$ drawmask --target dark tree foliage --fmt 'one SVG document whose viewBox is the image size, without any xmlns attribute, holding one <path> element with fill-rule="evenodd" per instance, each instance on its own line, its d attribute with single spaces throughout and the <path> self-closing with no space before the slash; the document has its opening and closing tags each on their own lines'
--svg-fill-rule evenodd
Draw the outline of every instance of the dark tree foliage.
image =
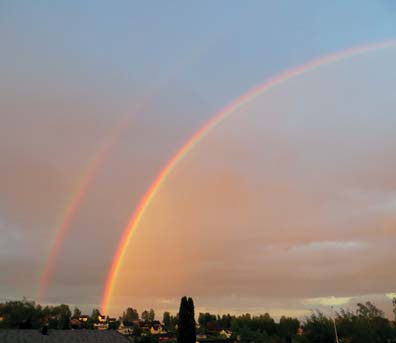
<svg viewBox="0 0 396 343">
<path fill-rule="evenodd" d="M 179 312 L 178 335 L 177 339 L 178 343 L 196 343 L 196 325 L 194 313 L 194 304 L 192 298 L 182 297 Z"/>
<path fill-rule="evenodd" d="M 171 316 L 170 312 L 167 312 L 167 311 L 163 313 L 163 322 L 165 327 L 169 329 L 171 326 Z"/>
<path fill-rule="evenodd" d="M 279 324 L 275 323 L 274 319 L 267 313 L 257 316 L 253 316 L 247 313 L 239 316 L 230 315 L 230 314 L 220 316 L 208 313 L 200 313 L 198 317 L 199 329 L 199 333 L 211 336 L 218 336 L 220 331 L 224 329 L 232 332 L 232 339 L 237 339 L 238 337 L 245 342 L 252 341 L 266 341 L 270 338 L 271 343 L 276 343 L 303 342 L 302 338 L 296 336 L 300 324 L 299 319 L 287 317 L 281 317 Z"/>
<path fill-rule="evenodd" d="M 241 328 L 247 328 L 254 331 L 264 332 L 270 336 L 277 334 L 278 330 L 277 325 L 274 320 L 268 313 L 266 313 L 261 315 L 252 317 L 250 314 L 244 314 L 240 316 L 234 317 L 236 316 L 230 316 L 229 320 L 227 317 L 227 322 L 230 322 L 230 326 L 232 331 L 238 332 Z"/>
<path fill-rule="evenodd" d="M 91 319 L 93 323 L 99 323 L 99 316 L 101 316 L 99 309 L 93 309 L 91 314 L 90 319 Z"/>
<path fill-rule="evenodd" d="M 308 342 L 315 343 L 335 343 L 335 335 L 333 323 L 331 318 L 326 317 L 322 312 L 318 311 L 307 318 L 304 326 L 305 330 L 305 334 Z"/>
<path fill-rule="evenodd" d="M 149 319 L 150 321 L 154 321 L 155 319 L 155 311 L 152 309 L 150 309 L 149 314 Z"/>
<path fill-rule="evenodd" d="M 68 305 L 62 304 L 61 305 L 53 307 L 51 310 L 51 316 L 50 323 L 53 324 L 48 326 L 51 328 L 62 329 L 62 330 L 71 328 L 70 327 L 71 311 Z"/>
<path fill-rule="evenodd" d="M 137 310 L 133 308 L 129 307 L 128 307 L 125 312 L 123 312 L 122 320 L 125 321 L 132 322 L 138 320 L 139 320 L 139 314 Z"/>
<path fill-rule="evenodd" d="M 149 311 L 145 310 L 144 310 L 141 315 L 142 320 L 145 321 L 149 321 L 150 316 Z"/>
<path fill-rule="evenodd" d="M 41 306 L 24 299 L 21 301 L 11 301 L 1 304 L 0 305 L 0 314 L 3 318 L 0 327 L 8 328 L 31 329 L 38 329 L 47 324 L 50 328 L 57 329 L 69 329 L 69 325 L 71 316 L 71 312 L 68 306 L 63 304 L 58 306 L 47 306 L 43 308 Z"/>
<path fill-rule="evenodd" d="M 395 324 L 396 324 L 396 297 L 392 299 L 393 310 L 391 311 L 393 311 Z"/>
<path fill-rule="evenodd" d="M 291 342 L 293 337 L 296 335 L 297 331 L 300 326 L 300 323 L 298 319 L 282 316 L 279 323 L 278 330 L 278 335 L 283 338 L 284 338 L 286 342 Z"/>
<path fill-rule="evenodd" d="M 4 303 L 0 304 L 0 314 L 3 318 L 1 323 L 1 327 L 18 329 L 17 328 L 25 329 L 34 328 L 40 328 L 43 323 L 45 319 L 40 305 L 36 306 L 34 302 L 27 301 L 25 298 L 21 301 L 11 301 Z"/>
<path fill-rule="evenodd" d="M 77 307 L 74 308 L 72 319 L 73 318 L 74 318 L 78 319 L 81 315 L 82 314 L 80 309 Z"/>
<path fill-rule="evenodd" d="M 132 330 L 134 336 L 140 336 L 142 334 L 142 330 L 139 325 L 135 324 L 134 324 L 133 328 L 133 332 Z"/>
<path fill-rule="evenodd" d="M 213 315 L 207 312 L 205 313 L 199 313 L 198 320 L 199 325 L 202 327 L 206 327 L 209 323 L 216 322 L 217 322 L 217 316 L 213 314 Z"/>
<path fill-rule="evenodd" d="M 335 314 L 335 319 L 318 311 L 307 317 L 301 325 L 298 319 L 283 316 L 278 323 L 267 313 L 253 316 L 249 314 L 236 315 L 217 315 L 209 313 L 200 313 L 198 317 L 200 334 L 206 334 L 208 341 L 218 340 L 223 343 L 226 339 L 233 342 L 238 340 L 242 343 L 331 343 L 335 342 L 335 333 L 334 326 L 336 325 L 340 343 L 390 343 L 396 342 L 396 323 L 386 318 L 384 313 L 370 302 L 358 303 L 353 311 L 341 309 Z M 66 305 L 52 306 L 43 307 L 25 299 L 21 301 L 11 301 L 0 304 L 0 328 L 15 329 L 40 329 L 44 334 L 47 329 L 69 329 L 71 316 L 70 308 Z M 178 336 L 178 343 L 195 343 L 196 330 L 194 316 L 194 304 L 192 298 L 182 297 L 179 314 L 173 317 L 169 312 L 165 312 L 163 319 L 170 337 Z M 133 332 L 138 343 L 158 343 L 160 336 L 147 333 L 145 328 L 140 327 L 136 321 Z M 83 328 L 92 330 L 100 314 L 99 309 L 94 309 L 88 321 L 83 321 Z M 122 317 L 134 320 L 139 316 L 136 310 L 130 308 L 125 311 Z M 114 330 L 118 327 L 119 321 L 108 320 L 109 328 Z M 148 320 L 154 317 L 154 311 L 149 310 L 143 316 Z M 74 319 L 82 313 L 76 308 L 73 313 Z M 303 335 L 297 335 L 299 329 L 303 328 Z M 395 298 L 392 302 L 396 313 L 396 302 Z"/>
<path fill-rule="evenodd" d="M 147 334 L 147 335 L 142 336 L 139 341 L 139 343 L 158 343 L 159 341 L 158 336 L 156 335 Z"/>
<path fill-rule="evenodd" d="M 393 331 L 389 321 L 384 316 L 383 312 L 370 302 L 363 303 L 359 303 L 356 312 L 341 310 L 337 315 L 336 322 L 338 329 L 340 338 L 342 338 L 352 343 L 377 343 L 390 341 L 393 335 Z"/>
<path fill-rule="evenodd" d="M 109 324 L 108 329 L 111 330 L 116 330 L 118 329 L 120 325 L 120 321 L 116 320 L 118 321 L 109 321 L 108 326 Z"/>
<path fill-rule="evenodd" d="M 244 327 L 239 331 L 240 341 L 242 343 L 270 343 L 271 341 L 270 337 L 268 335 L 265 331 L 253 330 L 246 327 Z"/>
<path fill-rule="evenodd" d="M 171 324 L 169 325 L 171 325 L 171 329 L 175 329 L 179 322 L 179 315 L 178 313 L 174 316 L 171 315 L 170 320 Z"/>
</svg>

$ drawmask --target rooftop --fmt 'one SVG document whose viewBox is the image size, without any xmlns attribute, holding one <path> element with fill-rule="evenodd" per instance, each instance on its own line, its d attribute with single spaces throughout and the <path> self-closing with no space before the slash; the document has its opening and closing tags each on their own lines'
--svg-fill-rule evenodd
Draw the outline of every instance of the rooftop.
<svg viewBox="0 0 396 343">
<path fill-rule="evenodd" d="M 124 343 L 129 342 L 128 340 L 116 331 L 107 331 L 85 330 L 49 330 L 48 335 L 42 335 L 39 330 L 16 330 L 0 329 L 0 343 L 18 343 L 22 342 L 37 343 L 111 343 Z"/>
</svg>

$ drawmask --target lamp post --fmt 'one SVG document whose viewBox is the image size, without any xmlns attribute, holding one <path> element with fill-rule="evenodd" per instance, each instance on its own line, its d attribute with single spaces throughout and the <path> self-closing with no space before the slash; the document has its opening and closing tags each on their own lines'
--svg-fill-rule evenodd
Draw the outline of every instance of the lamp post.
<svg viewBox="0 0 396 343">
<path fill-rule="evenodd" d="M 336 343 L 339 343 L 338 335 L 337 330 L 336 324 L 334 316 L 331 316 L 331 317 L 333 321 L 335 335 Z M 331 308 L 334 313 L 333 307 L 332 305 Z"/>
</svg>

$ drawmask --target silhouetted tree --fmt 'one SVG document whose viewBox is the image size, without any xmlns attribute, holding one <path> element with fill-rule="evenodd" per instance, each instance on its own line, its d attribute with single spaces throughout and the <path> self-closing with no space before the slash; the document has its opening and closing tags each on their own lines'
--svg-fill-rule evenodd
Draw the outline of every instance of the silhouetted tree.
<svg viewBox="0 0 396 343">
<path fill-rule="evenodd" d="M 77 307 L 75 307 L 73 312 L 73 316 L 71 317 L 78 319 L 81 315 L 81 310 Z"/>
<path fill-rule="evenodd" d="M 178 324 L 179 320 L 179 316 L 178 312 L 175 316 L 171 315 L 170 317 L 171 327 L 173 329 L 175 329 Z"/>
<path fill-rule="evenodd" d="M 117 321 L 108 321 L 108 329 L 111 330 L 116 330 L 118 329 L 120 325 L 120 321 L 116 320 Z"/>
<path fill-rule="evenodd" d="M 358 308 L 357 311 L 357 315 L 363 317 L 370 319 L 372 319 L 378 317 L 384 317 L 384 313 L 383 311 L 379 309 L 369 301 L 365 303 L 364 304 L 360 303 L 357 304 Z"/>
<path fill-rule="evenodd" d="M 91 319 L 93 323 L 99 323 L 99 316 L 101 315 L 99 310 L 97 309 L 93 309 L 91 314 L 91 318 L 89 319 Z"/>
<path fill-rule="evenodd" d="M 336 322 L 339 329 L 340 338 L 346 339 L 348 342 L 355 343 L 377 343 L 386 342 L 390 340 L 392 336 L 392 329 L 388 320 L 384 316 L 383 312 L 370 302 L 363 303 L 359 303 L 356 313 L 350 311 L 346 311 L 342 309 L 337 314 Z"/>
<path fill-rule="evenodd" d="M 318 311 L 310 316 L 311 317 L 306 318 L 304 327 L 305 335 L 309 342 L 314 343 L 335 343 L 335 336 L 333 324 L 331 318 L 326 317 L 322 312 Z"/>
<path fill-rule="evenodd" d="M 170 313 L 166 311 L 166 312 L 163 313 L 163 322 L 166 328 L 170 328 L 171 324 L 171 317 Z"/>
<path fill-rule="evenodd" d="M 392 300 L 393 308 L 394 318 L 395 324 L 396 322 L 396 298 L 395 296 Z"/>
<path fill-rule="evenodd" d="M 29 301 L 25 298 L 21 301 L 9 301 L 5 303 L 0 304 L 0 314 L 4 319 L 0 322 L 0 327 L 9 328 L 17 328 L 21 327 L 28 328 L 33 328 L 37 329 L 41 327 L 41 326 L 44 321 L 44 314 L 40 305 L 37 305 L 33 302 Z"/>
<path fill-rule="evenodd" d="M 183 297 L 181 300 L 179 312 L 178 333 L 178 343 L 196 343 L 196 325 L 194 315 L 194 304 L 192 298 Z"/>
<path fill-rule="evenodd" d="M 149 321 L 149 317 L 150 317 L 149 311 L 145 310 L 144 310 L 141 315 L 142 320 L 145 321 Z"/>
<path fill-rule="evenodd" d="M 58 306 L 53 307 L 52 314 L 55 317 L 57 321 L 56 328 L 59 329 L 65 330 L 70 328 L 71 311 L 68 305 L 62 304 Z"/>
<path fill-rule="evenodd" d="M 127 321 L 131 322 L 139 319 L 139 315 L 137 310 L 133 308 L 129 307 L 128 307 L 126 311 L 123 314 L 122 320 Z"/>
<path fill-rule="evenodd" d="M 133 328 L 132 333 L 134 336 L 140 336 L 142 334 L 142 330 L 140 326 L 138 324 L 134 324 Z"/>
<path fill-rule="evenodd" d="M 246 327 L 245 327 L 240 330 L 240 342 L 243 343 L 270 343 L 271 341 L 268 335 L 265 331 L 263 332 L 258 331 L 260 330 L 253 330 Z"/>
<path fill-rule="evenodd" d="M 293 337 L 296 335 L 297 331 L 300 326 L 300 323 L 298 319 L 283 316 L 280 318 L 279 327 L 279 333 L 280 337 L 284 337 L 287 342 L 291 342 Z"/>
<path fill-rule="evenodd" d="M 199 325 L 202 332 L 206 334 L 207 330 L 213 330 L 217 329 L 217 316 L 209 313 L 210 312 L 205 312 L 207 313 L 199 313 L 198 320 Z"/>
<path fill-rule="evenodd" d="M 155 313 L 153 309 L 150 309 L 148 316 L 149 321 L 154 321 L 155 317 Z"/>
</svg>

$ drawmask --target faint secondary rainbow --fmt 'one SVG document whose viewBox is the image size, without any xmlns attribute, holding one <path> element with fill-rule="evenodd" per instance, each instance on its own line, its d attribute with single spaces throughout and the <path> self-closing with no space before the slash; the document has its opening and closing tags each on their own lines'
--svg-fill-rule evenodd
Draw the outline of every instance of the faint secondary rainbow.
<svg viewBox="0 0 396 343">
<path fill-rule="evenodd" d="M 127 125 L 127 119 L 126 117 L 119 121 L 118 121 L 104 141 L 98 152 L 91 158 L 79 179 L 75 190 L 67 203 L 65 208 L 60 217 L 60 223 L 57 227 L 56 233 L 40 278 L 36 298 L 37 302 L 42 302 L 44 296 L 48 288 L 49 283 L 55 269 L 57 259 L 66 236 L 77 213 L 99 168 L 104 162 L 115 142 Z"/>
<path fill-rule="evenodd" d="M 73 193 L 60 217 L 60 223 L 57 227 L 53 241 L 40 278 L 36 298 L 37 302 L 41 302 L 48 288 L 49 283 L 55 269 L 56 263 L 64 241 L 66 236 L 70 229 L 73 221 L 91 185 L 93 180 L 99 169 L 105 162 L 109 154 L 123 132 L 128 128 L 130 114 L 129 112 L 115 123 L 102 143 L 100 148 L 88 162 L 79 179 L 76 187 Z M 201 46 L 191 53 L 181 63 L 180 61 L 163 76 L 157 80 L 154 84 L 142 97 L 141 101 L 135 107 L 133 111 L 136 115 L 146 108 L 149 103 L 160 93 L 161 89 L 171 81 L 173 77 L 179 73 L 182 69 L 190 65 L 200 57 L 204 52 L 208 50 L 209 46 L 214 43 L 216 37 L 212 37 L 212 40 Z"/>
<path fill-rule="evenodd" d="M 302 74 L 323 66 L 342 60 L 355 55 L 385 48 L 396 45 L 396 40 L 393 39 L 377 43 L 355 47 L 318 58 L 296 67 L 292 68 L 281 73 L 245 93 L 216 114 L 192 135 L 166 164 L 159 173 L 139 202 L 122 234 L 108 274 L 102 299 L 101 309 L 102 313 L 107 313 L 112 294 L 118 275 L 119 271 L 127 250 L 130 241 L 135 231 L 152 201 L 167 178 L 172 172 L 176 166 L 197 143 L 212 129 L 218 125 L 233 112 L 259 95 L 289 80 Z"/>
<path fill-rule="evenodd" d="M 67 202 L 65 208 L 60 216 L 60 220 L 55 233 L 54 238 L 41 275 L 36 296 L 36 300 L 38 303 L 42 302 L 48 288 L 50 281 L 55 269 L 59 254 L 66 236 L 70 230 L 72 223 L 75 218 L 99 168 L 104 164 L 114 146 L 122 134 L 128 127 L 130 120 L 130 116 L 124 114 L 113 126 L 103 141 L 99 149 L 88 162 L 77 182 L 71 197 Z M 140 103 L 136 105 L 132 112 L 137 114 L 144 109 L 156 93 L 156 89 L 152 89 L 143 97 Z"/>
</svg>

